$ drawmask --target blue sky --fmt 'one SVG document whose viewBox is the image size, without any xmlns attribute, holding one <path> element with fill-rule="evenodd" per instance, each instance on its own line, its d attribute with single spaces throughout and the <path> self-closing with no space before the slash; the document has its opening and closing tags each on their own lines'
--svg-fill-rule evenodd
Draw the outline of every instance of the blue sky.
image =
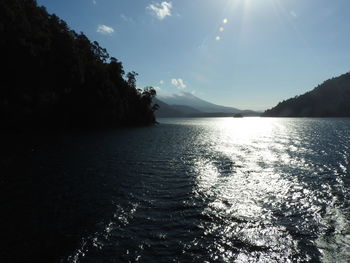
<svg viewBox="0 0 350 263">
<path fill-rule="evenodd" d="M 67 22 L 71 29 L 84 32 L 91 40 L 95 40 L 108 50 L 109 54 L 121 60 L 126 71 L 135 71 L 139 73 L 138 82 L 139 87 L 155 86 L 160 94 L 170 94 L 182 91 L 191 92 L 201 98 L 217 104 L 245 109 L 263 110 L 273 106 L 282 100 L 308 91 L 327 79 L 350 71 L 350 0 L 175 0 L 171 1 L 129 0 L 38 0 L 38 5 L 44 5 L 50 13 L 54 13 Z"/>
</svg>

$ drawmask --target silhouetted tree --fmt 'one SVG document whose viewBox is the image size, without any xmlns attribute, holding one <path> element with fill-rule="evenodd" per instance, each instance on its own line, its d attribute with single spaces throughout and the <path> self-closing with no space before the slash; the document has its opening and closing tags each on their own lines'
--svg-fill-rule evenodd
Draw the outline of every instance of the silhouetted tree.
<svg viewBox="0 0 350 263">
<path fill-rule="evenodd" d="M 144 91 L 137 91 L 136 82 L 137 73 L 132 72 L 125 74 L 122 64 L 115 57 L 110 57 L 107 51 L 96 42 L 91 42 L 83 33 L 79 34 L 70 29 L 64 21 L 54 14 L 48 14 L 44 7 L 38 7 L 34 0 L 0 0 L 0 47 L 2 51 L 1 62 L 4 69 L 0 77 L 0 115 L 3 127 L 12 128 L 20 127 L 57 126 L 65 126 L 128 125 L 151 124 L 155 122 L 154 111 L 150 98 L 156 94 L 154 89 L 148 88 Z"/>
</svg>

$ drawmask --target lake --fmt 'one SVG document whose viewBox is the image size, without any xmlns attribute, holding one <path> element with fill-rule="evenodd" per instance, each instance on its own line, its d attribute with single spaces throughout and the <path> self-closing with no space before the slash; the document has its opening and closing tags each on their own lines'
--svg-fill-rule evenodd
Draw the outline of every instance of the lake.
<svg viewBox="0 0 350 263">
<path fill-rule="evenodd" d="M 186 118 L 180 119 L 159 119 L 160 126 L 80 133 L 32 134 L 29 138 L 4 138 L 12 145 L 10 153 L 1 162 L 6 171 L 0 182 L 2 186 L 0 208 L 2 212 L 3 257 L 12 262 L 28 260 L 51 262 L 348 262 L 350 252 L 350 118 L 327 119 L 281 118 Z"/>
</svg>

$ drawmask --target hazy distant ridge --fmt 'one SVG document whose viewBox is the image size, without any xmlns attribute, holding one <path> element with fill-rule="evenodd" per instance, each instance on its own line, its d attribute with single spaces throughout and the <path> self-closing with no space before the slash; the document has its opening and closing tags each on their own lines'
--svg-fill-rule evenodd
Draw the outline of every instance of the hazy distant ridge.
<svg viewBox="0 0 350 263">
<path fill-rule="evenodd" d="M 217 117 L 232 116 L 233 114 L 240 113 L 246 116 L 256 116 L 260 114 L 260 113 L 248 110 L 241 110 L 236 108 L 223 106 L 211 103 L 201 99 L 197 97 L 190 93 L 184 92 L 180 93 L 166 96 L 159 96 L 153 101 L 160 106 L 158 111 L 156 113 L 156 117 Z"/>
<path fill-rule="evenodd" d="M 223 106 L 214 104 L 201 99 L 197 97 L 190 93 L 184 92 L 167 96 L 158 96 L 159 99 L 169 105 L 181 105 L 188 106 L 197 110 L 201 112 L 214 113 L 214 112 L 235 113 L 240 112 L 240 110 L 236 108 Z"/>
<path fill-rule="evenodd" d="M 276 106 L 264 112 L 263 116 L 280 117 L 350 117 L 350 72 L 349 72 L 338 77 L 333 78 L 326 81 L 312 90 L 304 94 L 281 102 Z"/>
</svg>

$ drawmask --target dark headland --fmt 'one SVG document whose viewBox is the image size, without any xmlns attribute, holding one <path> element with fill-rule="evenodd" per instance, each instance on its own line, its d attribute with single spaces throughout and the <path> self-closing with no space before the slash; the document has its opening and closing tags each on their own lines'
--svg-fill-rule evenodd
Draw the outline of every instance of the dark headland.
<svg viewBox="0 0 350 263">
<path fill-rule="evenodd" d="M 139 125 L 155 124 L 154 109 L 152 105 L 152 99 L 156 93 L 154 89 L 150 87 L 143 90 L 136 88 L 136 72 L 125 73 L 121 62 L 111 56 L 96 42 L 91 41 L 82 33 L 77 33 L 69 28 L 66 23 L 54 14 L 49 14 L 44 7 L 39 7 L 34 0 L 2 0 L 0 4 L 0 47 L 2 51 L 1 64 L 3 65 L 0 80 L 0 115 L 2 127 L 10 129 L 43 128 L 70 128 Z"/>
<path fill-rule="evenodd" d="M 264 112 L 262 116 L 269 117 L 350 117 L 350 72 L 328 80 L 312 90 L 304 94 L 281 102 L 276 106 Z"/>
</svg>

